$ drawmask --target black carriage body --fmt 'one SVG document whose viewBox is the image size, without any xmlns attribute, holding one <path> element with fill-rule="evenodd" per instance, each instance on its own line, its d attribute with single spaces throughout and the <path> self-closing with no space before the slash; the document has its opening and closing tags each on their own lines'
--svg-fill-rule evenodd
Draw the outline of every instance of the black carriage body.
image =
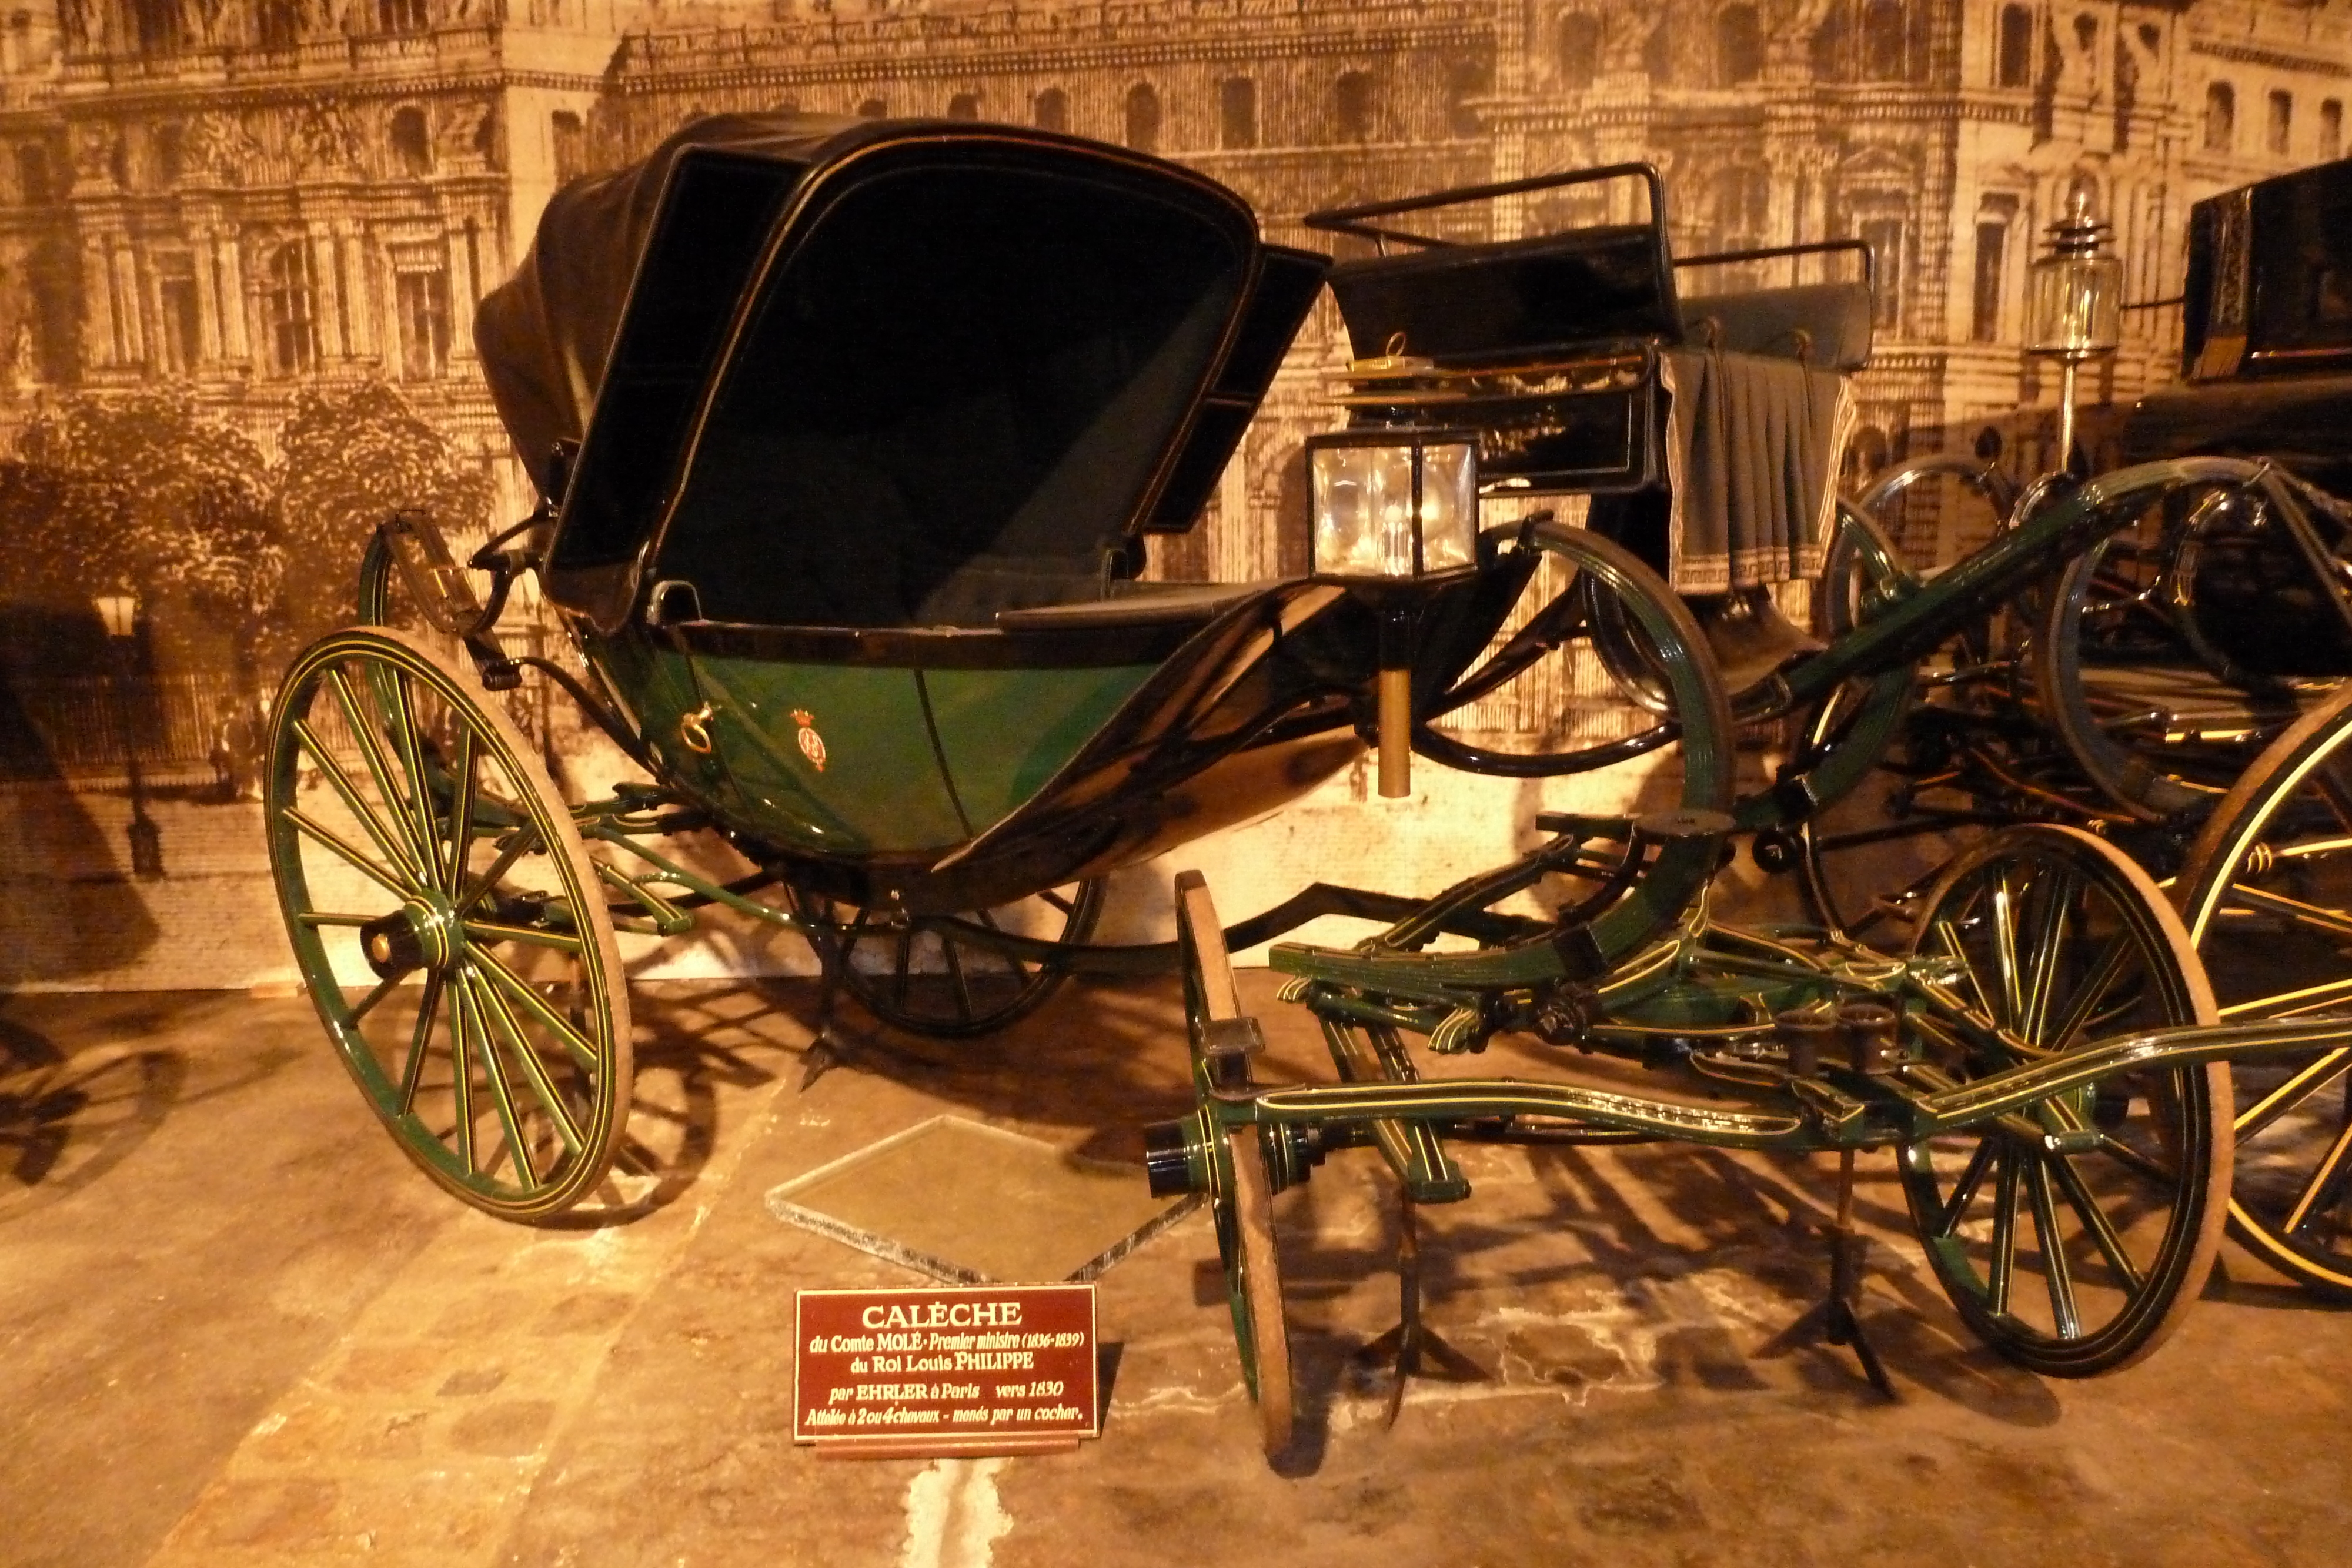
<svg viewBox="0 0 2352 1568">
<path fill-rule="evenodd" d="M 2276 177 L 2208 198 L 2191 208 L 2179 383 L 2147 394 L 2134 406 L 2123 427 L 2121 455 L 2127 464 L 2195 455 L 2267 459 L 2338 497 L 2352 497 L 2352 159 Z M 2211 642 L 2250 670 L 2266 674 L 2325 674 L 2352 672 L 2352 619 L 2331 601 L 2343 591 L 2315 576 L 2315 552 L 2347 553 L 2341 538 L 2294 539 L 2273 528 L 2249 532 L 2224 528 L 2203 549 L 2193 582 L 2196 618 Z"/>
<path fill-rule="evenodd" d="M 1322 283 L 1326 257 L 1265 245 L 1240 198 L 1193 172 L 1125 151 L 1017 128 L 750 115 L 698 121 L 638 165 L 559 192 L 520 274 L 482 303 L 478 336 L 499 412 L 542 487 L 562 493 L 544 580 L 665 779 L 809 886 L 855 902 L 971 909 L 1131 862 L 1292 800 L 1358 756 L 1356 700 L 1377 662 L 1377 623 L 1343 592 L 1299 581 L 1174 587 L 1134 581 L 1148 535 L 1191 527 L 1222 473 Z M 1508 573 L 1432 586 L 1424 685 L 1458 674 L 1500 620 L 1516 583 Z"/>
</svg>

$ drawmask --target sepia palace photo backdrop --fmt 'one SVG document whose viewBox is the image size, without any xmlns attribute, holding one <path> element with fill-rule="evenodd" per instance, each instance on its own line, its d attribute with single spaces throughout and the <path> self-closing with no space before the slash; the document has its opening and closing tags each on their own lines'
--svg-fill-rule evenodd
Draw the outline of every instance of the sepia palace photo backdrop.
<svg viewBox="0 0 2352 1568">
<path fill-rule="evenodd" d="M 1313 245 L 1299 218 L 1318 207 L 1587 165 L 1647 160 L 1664 172 L 1674 249 L 1684 255 L 1855 235 L 1875 254 L 1878 327 L 1848 472 L 1938 448 L 2031 441 L 2055 388 L 2021 351 L 2025 268 L 2074 190 L 2088 189 L 2126 264 L 2126 347 L 2095 384 L 2098 398 L 2125 401 L 2172 374 L 2188 205 L 2212 192 L 2342 155 L 2352 83 L 2352 4 L 2340 0 L 1148 0 L 1108 4 L 1004 0 L 46 0 L 0 14 L 0 984 L 245 982 L 277 944 L 252 792 L 256 738 L 277 672 L 299 643 L 344 617 L 367 530 L 394 507 L 428 506 L 464 538 L 530 507 L 471 349 L 474 305 L 520 257 L 549 193 L 573 176 L 628 162 L 698 114 L 751 109 L 1019 121 L 1127 144 L 1195 166 L 1245 194 L 1275 240 Z M 1304 568 L 1299 444 L 1334 423 L 1319 379 L 1347 350 L 1330 311 L 1317 314 L 1198 529 L 1154 546 L 1164 575 L 1242 580 Z M 1616 216 L 1602 188 L 1467 210 L 1483 238 Z M 1947 519 L 1902 540 L 1928 561 L 1969 544 Z M 194 931 L 166 964 L 152 951 L 167 931 Z"/>
</svg>

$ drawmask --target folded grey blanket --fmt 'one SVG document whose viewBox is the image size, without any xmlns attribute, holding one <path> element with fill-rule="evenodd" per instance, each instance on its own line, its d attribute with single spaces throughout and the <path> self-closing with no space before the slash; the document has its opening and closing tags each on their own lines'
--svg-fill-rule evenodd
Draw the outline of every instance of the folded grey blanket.
<svg viewBox="0 0 2352 1568">
<path fill-rule="evenodd" d="M 1667 463 L 1672 502 L 1670 584 L 1681 593 L 1708 593 L 1817 576 L 1833 523 L 1838 461 L 1856 417 L 1849 378 L 1834 371 L 1814 370 L 1793 359 L 1710 350 L 1669 350 L 1661 354 L 1663 377 L 1671 400 Z"/>
</svg>

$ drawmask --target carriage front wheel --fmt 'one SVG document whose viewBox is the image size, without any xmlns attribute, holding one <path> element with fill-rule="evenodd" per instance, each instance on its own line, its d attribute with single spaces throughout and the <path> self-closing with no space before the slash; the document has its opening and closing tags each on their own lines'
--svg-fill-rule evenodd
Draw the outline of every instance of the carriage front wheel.
<svg viewBox="0 0 2352 1568">
<path fill-rule="evenodd" d="M 563 800 L 515 723 L 478 683 L 406 632 L 368 627 L 330 633 L 295 660 L 273 711 L 265 806 L 273 873 L 298 967 L 331 1042 L 374 1111 L 410 1157 L 461 1200 L 504 1218 L 538 1221 L 565 1210 L 603 1180 L 628 1109 L 631 1071 L 629 1011 L 615 938 L 598 878 Z"/>
<path fill-rule="evenodd" d="M 2011 1359 L 2045 1375 L 2084 1376 L 2123 1367 L 2155 1350 L 2196 1298 L 2210 1269 L 2226 1211 L 2231 1148 L 2230 1070 L 2217 1064 L 2126 1070 L 1993 1120 L 1904 1146 L 1898 1153 L 1909 1209 L 1930 1265 L 1969 1328 Z M 1960 854 L 1925 901 L 1915 936 L 1914 955 L 1942 963 L 1926 971 L 1939 1003 L 1916 1016 L 1930 1058 L 1921 1075 L 1964 1082 L 2116 1036 L 2158 1027 L 2216 1022 L 2213 997 L 2181 921 L 2145 873 L 2105 841 L 2074 829 L 2037 826 L 2003 830 Z"/>
</svg>

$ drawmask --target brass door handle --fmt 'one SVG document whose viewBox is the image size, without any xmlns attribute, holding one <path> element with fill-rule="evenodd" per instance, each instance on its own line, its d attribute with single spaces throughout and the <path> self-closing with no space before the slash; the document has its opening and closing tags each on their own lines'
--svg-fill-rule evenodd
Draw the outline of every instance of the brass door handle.
<svg viewBox="0 0 2352 1568">
<path fill-rule="evenodd" d="M 713 742 L 708 726 L 714 715 L 713 706 L 707 702 L 698 708 L 682 715 L 677 725 L 680 742 L 696 754 L 709 755 L 713 749 Z"/>
</svg>

